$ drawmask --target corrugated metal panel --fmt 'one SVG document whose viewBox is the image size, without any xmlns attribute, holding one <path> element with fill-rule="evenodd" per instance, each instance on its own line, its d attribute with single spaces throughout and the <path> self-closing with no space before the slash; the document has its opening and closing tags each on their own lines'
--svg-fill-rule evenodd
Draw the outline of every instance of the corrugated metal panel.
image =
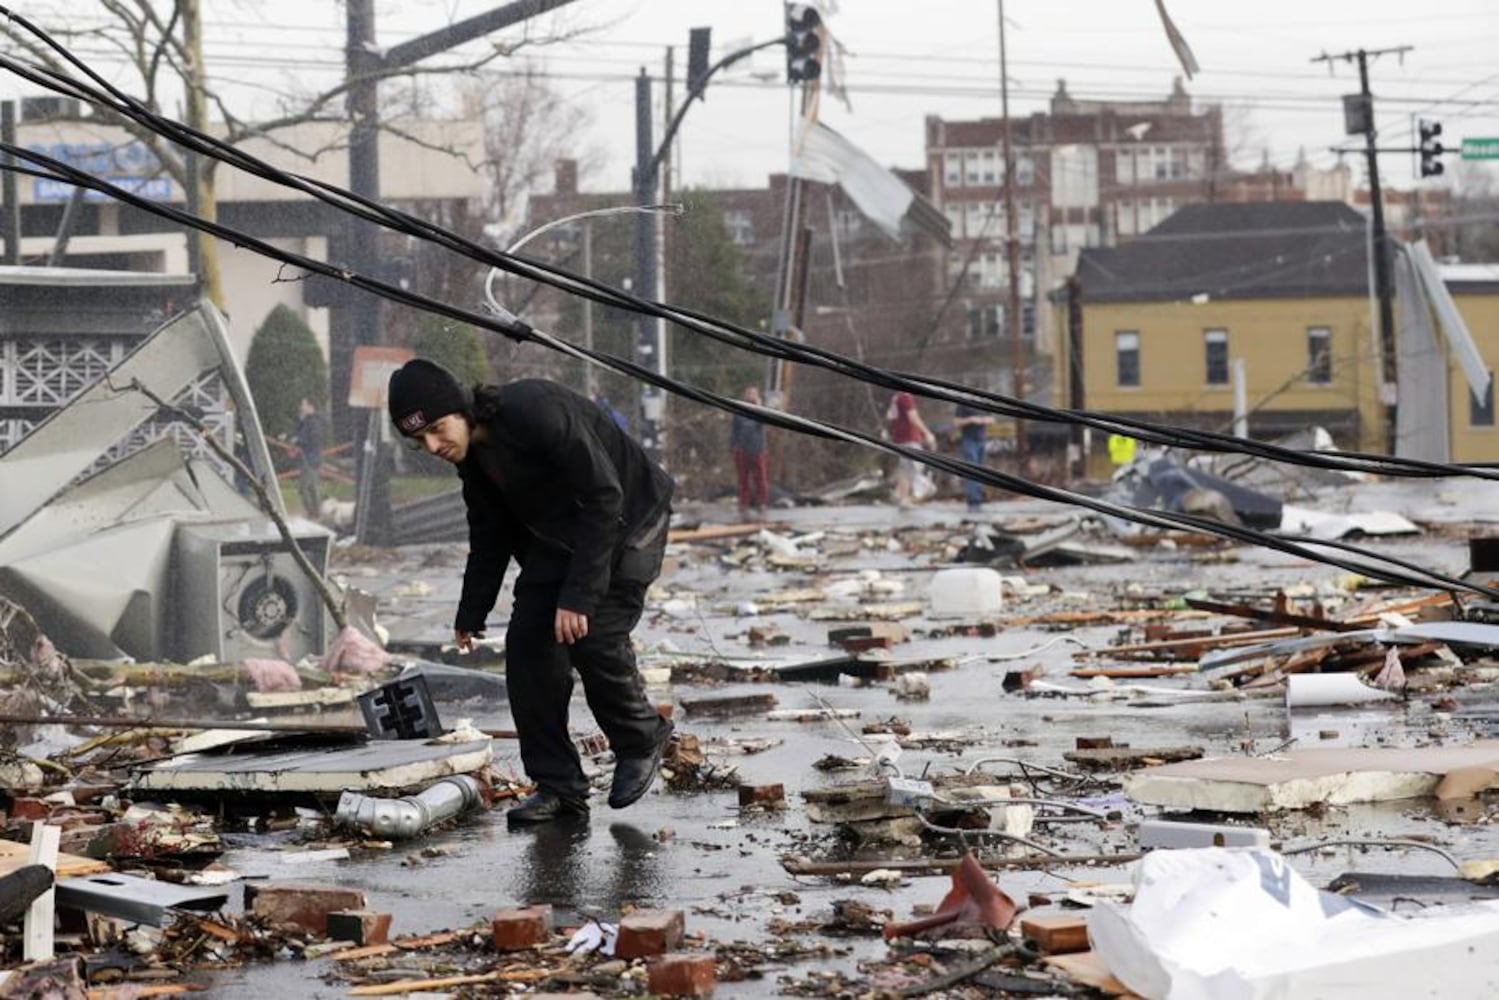
<svg viewBox="0 0 1499 1000">
<path fill-rule="evenodd" d="M 448 492 L 406 503 L 392 510 L 392 537 L 394 545 L 425 544 L 447 542 L 466 542 L 468 537 L 466 511 L 460 488 Z"/>
</svg>

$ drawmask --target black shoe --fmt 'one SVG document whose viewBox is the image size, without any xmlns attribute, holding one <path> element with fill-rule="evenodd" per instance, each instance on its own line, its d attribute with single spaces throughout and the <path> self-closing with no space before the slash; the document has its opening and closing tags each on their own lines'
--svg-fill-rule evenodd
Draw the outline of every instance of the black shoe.
<svg viewBox="0 0 1499 1000">
<path fill-rule="evenodd" d="M 23 917 L 33 901 L 53 887 L 54 881 L 53 871 L 45 865 L 35 864 L 20 867 L 0 878 L 0 924 L 8 924 Z"/>
<path fill-rule="evenodd" d="M 649 789 L 659 771 L 662 755 L 674 732 L 673 724 L 666 722 L 660 733 L 652 754 L 648 757 L 627 757 L 618 759 L 615 766 L 608 803 L 611 808 L 622 809 L 632 804 L 642 797 Z"/>
<path fill-rule="evenodd" d="M 544 789 L 538 791 L 507 812 L 507 822 L 511 825 L 531 825 L 563 820 L 586 819 L 590 813 L 586 801 L 568 799 Z"/>
</svg>

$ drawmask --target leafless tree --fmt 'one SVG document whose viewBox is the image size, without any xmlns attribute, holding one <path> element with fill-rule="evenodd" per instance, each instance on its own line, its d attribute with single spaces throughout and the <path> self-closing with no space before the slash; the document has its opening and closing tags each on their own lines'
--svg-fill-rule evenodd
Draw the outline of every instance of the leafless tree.
<svg viewBox="0 0 1499 1000">
<path fill-rule="evenodd" d="M 112 82 L 157 114 L 179 118 L 195 129 L 208 132 L 210 114 L 220 123 L 212 129 L 222 141 L 234 145 L 252 137 L 276 143 L 284 150 L 309 161 L 344 144 L 343 138 L 320 149 L 297 148 L 278 140 L 275 134 L 306 123 L 347 121 L 344 100 L 354 80 L 347 77 L 323 89 L 283 97 L 278 112 L 267 119 L 249 121 L 228 104 L 203 56 L 202 29 L 203 0 L 60 0 L 34 12 L 21 11 L 70 52 L 109 67 Z M 200 215 L 215 219 L 214 179 L 217 160 L 204 160 L 195 172 L 185 152 L 146 126 L 95 108 L 89 121 L 117 125 L 154 155 L 160 170 L 186 191 L 196 182 Z M 403 78 L 408 94 L 419 92 L 412 82 L 426 76 L 472 73 L 527 46 L 542 44 L 588 30 L 579 29 L 550 34 L 528 31 L 512 45 L 494 44 L 466 63 L 410 67 L 379 74 L 379 79 Z M 76 72 L 42 40 L 13 21 L 0 19 L 0 38 L 13 56 L 71 75 Z M 220 301 L 220 284 L 213 238 L 198 233 L 205 290 L 211 299 Z M 382 122 L 383 129 L 416 141 L 396 116 Z M 534 177 L 523 173 L 514 178 L 513 185 L 530 182 Z M 420 110 L 415 100 L 403 103 L 406 110 Z M 521 109 L 521 117 L 537 118 L 532 109 Z M 522 131 L 512 127 L 512 138 Z"/>
</svg>

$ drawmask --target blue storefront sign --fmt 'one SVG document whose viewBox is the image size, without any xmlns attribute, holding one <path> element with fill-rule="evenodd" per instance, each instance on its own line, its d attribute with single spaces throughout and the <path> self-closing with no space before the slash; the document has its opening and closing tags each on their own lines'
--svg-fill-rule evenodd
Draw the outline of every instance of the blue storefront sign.
<svg viewBox="0 0 1499 1000">
<path fill-rule="evenodd" d="M 140 196 L 154 200 L 170 200 L 176 190 L 172 180 L 163 173 L 156 157 L 144 143 L 132 141 L 124 144 L 98 143 L 69 143 L 31 144 L 28 149 L 100 178 Z M 34 178 L 33 201 L 38 203 L 67 201 L 73 197 L 74 185 L 65 182 L 40 178 Z M 105 202 L 111 200 L 110 195 L 86 189 L 84 199 L 91 202 Z"/>
</svg>

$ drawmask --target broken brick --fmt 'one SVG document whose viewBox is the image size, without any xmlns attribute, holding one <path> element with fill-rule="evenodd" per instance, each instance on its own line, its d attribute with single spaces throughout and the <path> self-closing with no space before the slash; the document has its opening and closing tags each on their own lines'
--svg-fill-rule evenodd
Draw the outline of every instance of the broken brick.
<svg viewBox="0 0 1499 1000">
<path fill-rule="evenodd" d="M 552 924 L 552 909 L 550 905 L 539 905 L 531 907 L 506 909 L 498 912 L 492 920 L 492 934 L 496 949 L 503 952 L 523 950 L 535 947 L 546 942 L 550 936 Z"/>
<path fill-rule="evenodd" d="M 327 931 L 328 937 L 337 941 L 349 942 L 358 947 L 386 943 L 392 920 L 392 914 L 363 910 L 345 910 L 328 914 Z"/>
<path fill-rule="evenodd" d="M 250 915 L 265 923 L 273 925 L 291 925 L 321 936 L 327 936 L 329 914 L 339 911 L 364 909 L 366 901 L 363 891 L 330 886 L 293 884 L 246 885 L 246 902 Z"/>
<path fill-rule="evenodd" d="M 740 808 L 757 807 L 772 809 L 783 808 L 785 804 L 784 784 L 758 785 L 740 784 L 737 789 Z"/>
<path fill-rule="evenodd" d="M 1107 736 L 1100 736 L 1090 737 L 1078 736 L 1075 742 L 1075 748 L 1079 750 L 1092 750 L 1112 748 L 1113 744 L 1112 738 Z"/>
<path fill-rule="evenodd" d="M 691 997 L 703 997 L 712 995 L 716 984 L 716 971 L 713 956 L 708 954 L 671 953 L 663 955 L 648 967 L 648 989 L 650 993 L 668 996 Z"/>
<path fill-rule="evenodd" d="M 17 797 L 12 800 L 9 812 L 12 818 L 26 820 L 48 820 L 52 810 L 52 804 L 36 797 Z"/>
<path fill-rule="evenodd" d="M 620 922 L 615 954 L 618 958 L 629 959 L 662 954 L 681 944 L 685 931 L 685 917 L 681 910 L 643 909 L 625 916 Z"/>
</svg>

